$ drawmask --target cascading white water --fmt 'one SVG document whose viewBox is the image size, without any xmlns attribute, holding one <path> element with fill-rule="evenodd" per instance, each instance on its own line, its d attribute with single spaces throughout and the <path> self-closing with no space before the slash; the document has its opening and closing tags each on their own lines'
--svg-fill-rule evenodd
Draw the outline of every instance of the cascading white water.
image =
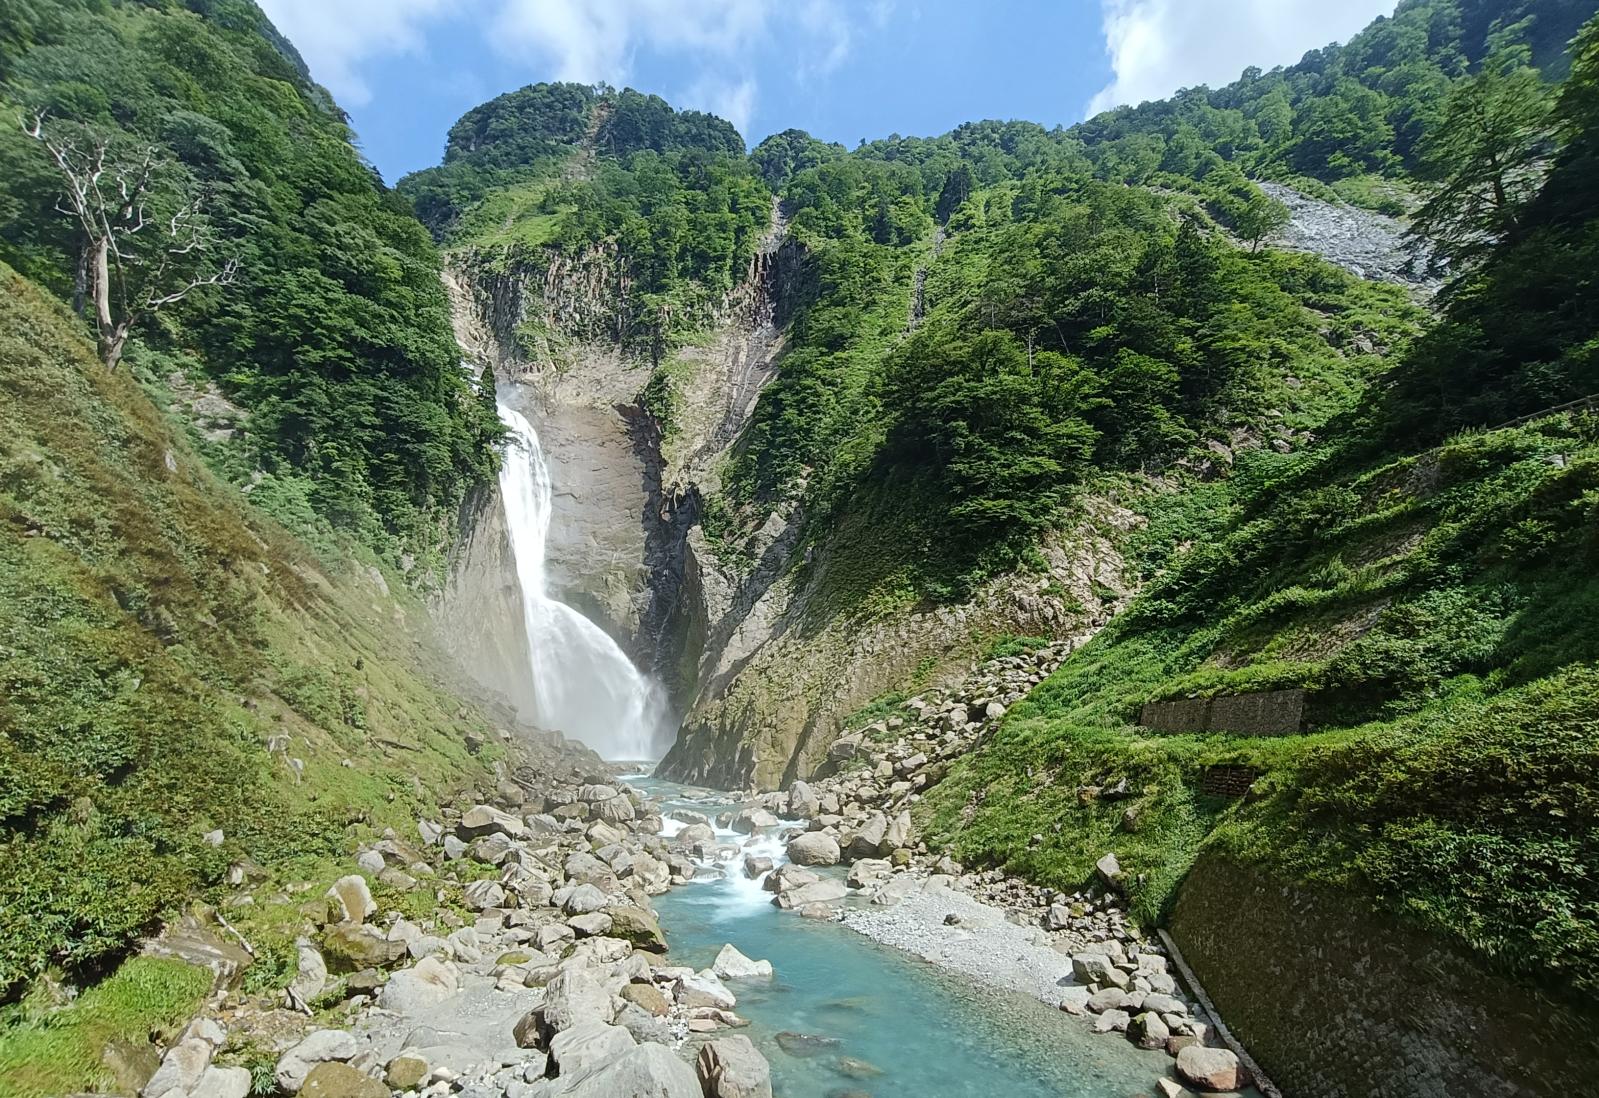
<svg viewBox="0 0 1599 1098">
<path fill-rule="evenodd" d="M 522 594 L 525 628 L 530 654 L 537 724 L 577 739 L 612 761 L 656 759 L 662 753 L 667 711 L 661 687 L 640 672 L 611 637 L 577 611 L 549 596 L 546 588 L 545 557 L 551 514 L 551 481 L 537 434 L 524 416 L 500 402 L 497 412 L 511 435 L 499 477 L 512 549 Z"/>
</svg>

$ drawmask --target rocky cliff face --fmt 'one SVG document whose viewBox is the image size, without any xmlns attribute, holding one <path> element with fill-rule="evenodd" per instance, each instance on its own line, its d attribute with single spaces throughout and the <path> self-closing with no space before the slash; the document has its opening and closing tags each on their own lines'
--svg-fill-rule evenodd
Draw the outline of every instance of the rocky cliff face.
<svg viewBox="0 0 1599 1098">
<path fill-rule="evenodd" d="M 673 398 L 670 424 L 660 423 L 638 399 L 656 366 L 647 355 L 620 350 L 608 318 L 629 289 L 604 251 L 537 271 L 500 266 L 469 254 L 455 256 L 448 276 L 459 341 L 472 364 L 493 366 L 502 392 L 538 429 L 555 490 L 548 559 L 552 593 L 596 621 L 665 683 L 684 722 L 661 772 L 676 778 L 721 786 L 773 788 L 815 772 L 850 712 L 911 681 L 934 683 L 967 670 L 983 638 L 1011 632 L 1080 641 L 1102 625 L 1127 587 L 1116 545 L 1135 517 L 1104 500 L 1088 508 L 1079 527 L 1044 546 L 1045 571 L 994 581 L 961 606 L 909 606 L 868 616 L 830 611 L 827 596 L 838 563 L 828 548 L 797 554 L 803 516 L 794 507 L 777 509 L 732 560 L 717 555 L 701 526 L 703 500 L 720 489 L 720 470 L 782 359 L 789 308 L 806 276 L 805 258 L 774 207 L 772 226 L 743 281 L 711 318 L 710 335 L 672 355 Z M 485 683 L 522 706 L 527 654 L 500 500 L 492 494 L 479 503 L 437 612 Z"/>
<path fill-rule="evenodd" d="M 689 540 L 691 571 L 684 595 L 700 607 L 704 636 L 694 701 L 659 772 L 676 779 L 725 787 L 777 788 L 817 772 L 852 712 L 907 684 L 943 686 L 969 672 L 984 639 L 1007 633 L 1049 637 L 1076 646 L 1092 636 L 1131 590 L 1117 546 L 1138 518 L 1106 500 L 1091 501 L 1077 527 L 1042 545 L 1043 571 L 1008 575 L 987 584 L 964 603 L 938 606 L 910 605 L 873 616 L 827 612 L 822 606 L 832 564 L 824 555 L 797 569 L 783 569 L 797 524 L 771 524 L 769 544 L 752 576 L 737 584 L 708 552 L 698 530 Z"/>
<path fill-rule="evenodd" d="M 502 264 L 467 252 L 453 257 L 446 275 L 458 342 L 474 370 L 492 366 L 503 398 L 528 418 L 539 434 L 554 489 L 547 561 L 551 593 L 609 631 L 639 664 L 658 672 L 682 707 L 691 702 L 706 614 L 694 595 L 700 588 L 688 545 L 699 518 L 699 499 L 714 482 L 718 461 L 738 437 L 784 348 L 785 287 L 796 281 L 802 258 L 775 209 L 772 227 L 741 285 L 704 321 L 712 334 L 675 356 L 676 412 L 669 432 L 639 402 L 656 365 L 648 354 L 624 351 L 615 338 L 614 315 L 631 290 L 615 255 L 606 249 L 537 269 Z M 525 642 L 509 637 L 520 616 L 500 499 L 493 491 L 473 507 L 470 532 L 457 547 L 448 588 L 436 609 L 447 630 L 470 652 L 481 646 L 484 682 L 516 698 L 504 678 L 526 662 Z"/>
</svg>

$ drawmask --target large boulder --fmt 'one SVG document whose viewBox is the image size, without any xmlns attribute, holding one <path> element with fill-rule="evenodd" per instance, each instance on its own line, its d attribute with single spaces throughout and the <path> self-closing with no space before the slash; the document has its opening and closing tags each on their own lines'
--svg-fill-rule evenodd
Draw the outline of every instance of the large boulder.
<svg viewBox="0 0 1599 1098">
<path fill-rule="evenodd" d="M 837 864 L 841 858 L 841 851 L 836 841 L 830 836 L 821 832 L 809 832 L 796 837 L 787 844 L 787 855 L 792 863 L 801 866 L 829 866 Z"/>
<path fill-rule="evenodd" d="M 820 879 L 818 874 L 790 863 L 780 867 L 766 877 L 762 884 L 762 888 L 767 891 L 780 892 L 812 883 Z"/>
<path fill-rule="evenodd" d="M 1142 1048 L 1152 1050 L 1164 1049 L 1171 1034 L 1169 1028 L 1157 1013 L 1150 1011 L 1145 1011 L 1134 1016 L 1129 1023 L 1128 1032 L 1129 1039 Z"/>
<path fill-rule="evenodd" d="M 463 894 L 466 906 L 473 911 L 483 911 L 504 906 L 506 900 L 506 894 L 502 885 L 497 880 L 478 880 L 470 883 L 465 887 Z"/>
<path fill-rule="evenodd" d="M 619 905 L 607 909 L 612 921 L 610 936 L 622 939 L 632 944 L 635 948 L 655 953 L 665 953 L 667 949 L 666 939 L 657 919 L 651 912 L 639 907 L 628 905 Z"/>
<path fill-rule="evenodd" d="M 550 1042 L 549 1054 L 563 1076 L 575 1075 L 621 1057 L 638 1045 L 626 1028 L 594 1019 L 570 1027 L 555 1035 Z"/>
<path fill-rule="evenodd" d="M 457 828 L 457 834 L 466 839 L 475 838 L 498 832 L 512 838 L 521 838 L 527 834 L 527 826 L 521 818 L 488 805 L 480 804 L 470 809 L 464 814 Z"/>
<path fill-rule="evenodd" d="M 191 1094 L 208 1098 L 248 1098 L 252 1092 L 253 1080 L 248 1069 L 236 1066 L 226 1067 L 213 1065 L 206 1071 Z"/>
<path fill-rule="evenodd" d="M 848 853 L 851 858 L 876 857 L 887 852 L 886 837 L 889 825 L 885 816 L 880 812 L 873 812 L 855 833 L 848 844 Z"/>
<path fill-rule="evenodd" d="M 370 925 L 338 924 L 326 929 L 321 940 L 323 958 L 328 968 L 337 973 L 348 973 L 371 968 L 381 968 L 397 963 L 408 955 L 407 943 L 403 940 L 388 938 Z"/>
<path fill-rule="evenodd" d="M 584 967 L 563 968 L 546 986 L 545 1000 L 541 1010 L 544 1025 L 550 1030 L 558 1033 L 583 1022 L 595 1020 L 610 1022 L 614 1015 L 612 997 L 595 976 Z"/>
<path fill-rule="evenodd" d="M 870 902 L 875 905 L 888 906 L 896 905 L 917 892 L 922 888 L 923 882 L 906 873 L 900 873 L 890 878 L 875 889 L 871 896 Z"/>
<path fill-rule="evenodd" d="M 332 901 L 337 919 L 341 922 L 355 924 L 363 923 L 378 911 L 365 878 L 355 873 L 341 878 L 332 885 L 326 894 L 327 898 Z"/>
<path fill-rule="evenodd" d="M 898 848 L 905 848 L 911 845 L 913 827 L 911 813 L 907 810 L 899 813 L 889 825 L 884 836 L 884 845 L 890 850 Z"/>
<path fill-rule="evenodd" d="M 652 983 L 629 983 L 622 988 L 620 996 L 624 1001 L 638 1006 L 654 1016 L 661 1017 L 669 1012 L 670 1004 L 664 993 Z"/>
<path fill-rule="evenodd" d="M 413 1051 L 405 1051 L 389 1060 L 385 1068 L 385 1082 L 394 1090 L 405 1091 L 419 1088 L 431 1071 L 431 1065 L 425 1057 Z"/>
<path fill-rule="evenodd" d="M 415 1013 L 421 1008 L 442 1002 L 458 992 L 458 978 L 454 966 L 433 956 L 427 956 L 414 966 L 394 973 L 379 993 L 379 1005 L 386 1009 L 401 1013 Z"/>
<path fill-rule="evenodd" d="M 805 781 L 795 781 L 788 791 L 786 809 L 790 817 L 810 819 L 820 813 L 820 802 L 817 795 Z"/>
<path fill-rule="evenodd" d="M 625 796 L 617 796 L 601 802 L 597 805 L 597 814 L 601 820 L 615 824 L 624 823 L 635 819 L 636 812 L 631 800 Z"/>
<path fill-rule="evenodd" d="M 605 936 L 611 931 L 613 921 L 610 915 L 602 911 L 573 917 L 567 921 L 567 925 L 572 928 L 579 938 L 587 938 Z"/>
<path fill-rule="evenodd" d="M 186 1093 L 198 1084 L 209 1068 L 213 1052 L 212 1044 L 198 1037 L 190 1037 L 180 1042 L 166 1052 L 153 1076 L 149 1079 L 142 1092 L 148 1098 L 162 1098 L 170 1092 Z"/>
<path fill-rule="evenodd" d="M 696 1059 L 696 1072 L 706 1098 L 772 1098 L 771 1070 L 767 1061 L 746 1036 L 738 1035 L 711 1041 L 702 1047 Z"/>
<path fill-rule="evenodd" d="M 1248 1073 L 1231 1050 L 1194 1045 L 1184 1048 L 1179 1052 L 1176 1065 L 1179 1076 L 1192 1087 L 1208 1092 L 1228 1092 L 1242 1089 L 1249 1081 Z"/>
<path fill-rule="evenodd" d="M 684 846 L 691 846 L 699 842 L 715 842 L 715 831 L 708 823 L 692 823 L 685 827 L 674 837 L 674 841 Z"/>
<path fill-rule="evenodd" d="M 1072 965 L 1074 978 L 1078 983 L 1113 984 L 1119 987 L 1126 987 L 1130 981 L 1130 977 L 1115 966 L 1109 957 L 1101 953 L 1084 952 L 1072 956 Z"/>
<path fill-rule="evenodd" d="M 846 879 L 848 886 L 856 888 L 867 888 L 878 881 L 891 875 L 893 871 L 890 861 L 884 859 L 858 859 L 851 867 Z"/>
<path fill-rule="evenodd" d="M 390 1091 L 386 1085 L 345 1063 L 339 1062 L 324 1062 L 316 1065 L 309 1073 L 299 1094 L 299 1098 L 390 1098 Z"/>
<path fill-rule="evenodd" d="M 354 1058 L 358 1051 L 357 1043 L 353 1035 L 345 1031 L 324 1029 L 313 1031 L 280 1058 L 275 1068 L 274 1077 L 279 1089 L 292 1094 L 300 1091 L 311 1071 L 317 1064 L 328 1062 L 344 1062 Z"/>
<path fill-rule="evenodd" d="M 843 900 L 848 894 L 847 886 L 843 882 L 831 879 L 820 879 L 814 882 L 779 892 L 773 903 L 785 910 L 804 907 L 813 904 L 824 904 Z"/>
<path fill-rule="evenodd" d="M 751 834 L 775 828 L 781 823 L 774 814 L 763 808 L 742 809 L 732 820 L 730 826 L 732 830 L 741 834 Z"/>
<path fill-rule="evenodd" d="M 617 1059 L 574 1077 L 561 1076 L 550 1094 L 568 1098 L 702 1098 L 702 1092 L 694 1070 L 672 1050 L 660 1044 L 649 1043 L 641 1045 Z"/>
<path fill-rule="evenodd" d="M 731 944 L 724 944 L 711 966 L 711 971 L 721 979 L 769 978 L 775 974 L 771 962 L 766 960 L 754 960 L 746 956 Z"/>
<path fill-rule="evenodd" d="M 297 969 L 295 977 L 287 989 L 300 1004 L 308 1004 L 320 996 L 327 987 L 329 975 L 327 966 L 321 953 L 308 941 L 302 939 L 297 944 Z"/>
<path fill-rule="evenodd" d="M 562 890 L 556 893 L 562 908 L 568 915 L 580 915 L 598 911 L 606 906 L 607 899 L 605 893 L 592 884 L 581 884 L 567 890 Z"/>
<path fill-rule="evenodd" d="M 711 970 L 704 970 L 697 973 L 685 973 L 677 979 L 674 990 L 677 1002 L 686 1008 L 711 1007 L 723 1010 L 731 1010 L 736 1004 L 736 997 Z"/>
</svg>

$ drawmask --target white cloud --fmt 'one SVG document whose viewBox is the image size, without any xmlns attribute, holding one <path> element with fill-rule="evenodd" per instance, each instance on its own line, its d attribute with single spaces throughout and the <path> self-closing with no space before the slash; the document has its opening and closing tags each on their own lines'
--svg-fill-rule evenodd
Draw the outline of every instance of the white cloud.
<svg viewBox="0 0 1599 1098">
<path fill-rule="evenodd" d="M 546 56 L 554 65 L 551 78 L 584 82 L 620 82 L 628 77 L 634 51 L 642 45 L 665 52 L 693 54 L 728 59 L 753 45 L 763 35 L 775 5 L 772 0 L 504 0 L 492 26 L 493 43 L 503 52 L 514 55 L 530 48 Z"/>
<path fill-rule="evenodd" d="M 362 106 L 373 94 L 363 75 L 367 65 L 386 56 L 422 52 L 428 31 L 447 20 L 473 20 L 492 49 L 524 71 L 529 79 L 627 84 L 642 50 L 670 58 L 683 74 L 684 104 L 712 111 L 747 131 L 758 97 L 755 54 L 776 39 L 785 44 L 805 74 L 830 74 L 849 57 L 858 31 L 882 31 L 903 0 L 260 0 L 268 15 L 302 52 L 314 76 L 347 105 Z"/>
<path fill-rule="evenodd" d="M 750 122 L 753 116 L 758 92 L 757 83 L 752 76 L 736 81 L 728 81 L 712 75 L 703 76 L 675 99 L 677 106 L 705 111 L 729 121 L 743 134 L 748 134 Z"/>
<path fill-rule="evenodd" d="M 275 26 L 295 44 L 310 68 L 313 78 L 328 88 L 345 105 L 361 106 L 371 100 L 371 90 L 359 71 L 363 62 L 382 55 L 417 52 L 424 46 L 420 28 L 427 22 L 457 11 L 460 0 L 258 0 Z"/>
<path fill-rule="evenodd" d="M 774 37 L 784 38 L 806 73 L 830 74 L 849 57 L 858 23 L 881 30 L 894 12 L 895 0 L 498 0 L 499 8 L 489 27 L 492 44 L 504 55 L 515 58 L 531 51 L 548 65 L 537 78 L 624 84 L 630 80 L 637 52 L 647 50 L 681 59 L 688 80 L 682 103 L 716 113 L 747 133 L 759 92 L 753 54 Z"/>
<path fill-rule="evenodd" d="M 1377 16 L 1391 13 L 1396 0 L 1101 0 L 1106 48 L 1115 78 L 1093 98 L 1088 108 L 1089 116 L 1112 107 L 1166 97 L 1180 88 L 1203 84 L 1215 87 L 1231 82 L 1250 64 L 1265 69 L 1297 61 L 1306 51 L 1349 38 Z"/>
</svg>

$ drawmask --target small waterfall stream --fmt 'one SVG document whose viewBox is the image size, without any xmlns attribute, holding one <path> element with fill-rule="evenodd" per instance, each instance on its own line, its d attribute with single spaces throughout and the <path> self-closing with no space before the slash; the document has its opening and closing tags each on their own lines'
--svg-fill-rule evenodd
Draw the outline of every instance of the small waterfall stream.
<svg viewBox="0 0 1599 1098">
<path fill-rule="evenodd" d="M 667 707 L 661 687 L 639 671 L 612 637 L 577 611 L 550 596 L 546 588 L 545 555 L 551 516 L 551 481 L 537 433 L 527 419 L 501 401 L 497 409 L 511 436 L 499 479 L 522 598 L 524 624 L 530 653 L 536 723 L 583 742 L 608 760 L 654 760 L 664 752 L 668 732 Z"/>
</svg>

